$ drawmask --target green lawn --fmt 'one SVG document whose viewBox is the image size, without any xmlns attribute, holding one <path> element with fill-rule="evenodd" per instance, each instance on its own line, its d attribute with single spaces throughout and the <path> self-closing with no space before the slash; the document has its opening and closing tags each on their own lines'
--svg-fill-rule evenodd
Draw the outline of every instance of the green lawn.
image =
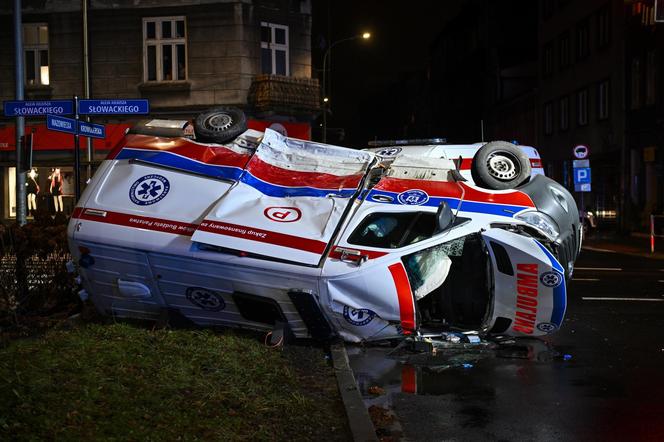
<svg viewBox="0 0 664 442">
<path fill-rule="evenodd" d="M 126 324 L 99 325 L 89 324 L 71 330 L 51 331 L 38 338 L 16 340 L 0 350 L 0 440 L 206 440 L 347 440 L 349 435 L 332 368 L 326 364 L 322 350 L 306 347 L 286 347 L 283 351 L 266 347 L 259 339 L 230 332 L 223 333 L 194 330 L 151 330 Z"/>
</svg>

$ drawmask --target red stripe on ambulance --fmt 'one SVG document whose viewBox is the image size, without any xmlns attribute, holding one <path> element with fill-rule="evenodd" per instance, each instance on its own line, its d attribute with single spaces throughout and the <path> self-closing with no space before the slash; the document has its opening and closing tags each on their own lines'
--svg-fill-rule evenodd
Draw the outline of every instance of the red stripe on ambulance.
<svg viewBox="0 0 664 442">
<path fill-rule="evenodd" d="M 532 334 L 534 329 L 537 316 L 538 296 L 538 264 L 525 264 L 519 263 L 517 266 L 517 307 L 512 330 L 526 334 Z"/>
<path fill-rule="evenodd" d="M 198 228 L 198 230 L 217 234 L 250 240 L 308 252 L 318 254 L 322 254 L 325 250 L 327 243 L 320 241 L 299 237 L 292 235 L 265 230 L 252 227 L 216 221 L 204 220 Z"/>
<path fill-rule="evenodd" d="M 108 211 L 104 211 L 96 209 L 91 209 L 75 208 L 72 218 L 130 227 L 161 232 L 187 236 L 191 236 L 198 226 L 195 224 L 187 223 L 164 219 L 140 216 Z"/>
<path fill-rule="evenodd" d="M 393 278 L 396 287 L 399 304 L 401 324 L 403 330 L 405 334 L 411 334 L 415 329 L 415 319 L 414 300 L 407 274 L 402 264 L 400 262 L 387 266 Z"/>
</svg>

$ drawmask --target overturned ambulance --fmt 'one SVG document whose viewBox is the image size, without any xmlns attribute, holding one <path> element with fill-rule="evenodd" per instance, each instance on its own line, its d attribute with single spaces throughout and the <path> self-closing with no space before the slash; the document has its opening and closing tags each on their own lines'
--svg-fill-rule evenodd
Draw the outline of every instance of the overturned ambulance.
<svg viewBox="0 0 664 442">
<path fill-rule="evenodd" d="M 220 143 L 199 134 L 206 127 L 231 127 L 236 114 L 221 109 L 206 115 L 193 137 L 182 122 L 149 122 L 130 131 L 99 168 L 78 203 L 68 227 L 69 244 L 84 288 L 99 312 L 120 317 L 155 319 L 174 311 L 201 326 L 223 325 L 268 331 L 284 323 L 297 338 L 338 336 L 353 342 L 398 338 L 428 330 L 474 330 L 484 334 L 533 336 L 551 333 L 560 327 L 566 310 L 566 286 L 582 242 L 575 201 L 563 187 L 543 175 L 537 150 L 504 142 L 470 145 L 421 144 L 417 146 L 391 146 L 357 150 L 288 138 L 269 129 L 264 133 L 236 128 L 231 140 Z"/>
</svg>

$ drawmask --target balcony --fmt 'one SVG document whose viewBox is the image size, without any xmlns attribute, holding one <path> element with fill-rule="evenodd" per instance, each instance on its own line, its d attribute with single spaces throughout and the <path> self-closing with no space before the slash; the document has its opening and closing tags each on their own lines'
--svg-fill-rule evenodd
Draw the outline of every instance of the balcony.
<svg viewBox="0 0 664 442">
<path fill-rule="evenodd" d="M 255 111 L 266 115 L 277 114 L 283 114 L 310 118 L 320 111 L 320 102 L 319 83 L 317 79 L 291 77 L 265 74 L 256 76 L 252 82 L 248 96 L 248 103 Z"/>
</svg>

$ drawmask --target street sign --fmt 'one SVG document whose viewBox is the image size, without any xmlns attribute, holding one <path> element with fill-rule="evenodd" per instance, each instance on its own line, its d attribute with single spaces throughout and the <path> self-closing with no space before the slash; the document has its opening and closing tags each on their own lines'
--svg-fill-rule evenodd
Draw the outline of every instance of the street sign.
<svg viewBox="0 0 664 442">
<path fill-rule="evenodd" d="M 27 101 L 21 100 L 19 101 L 4 101 L 4 115 L 8 117 L 25 117 L 51 115 L 66 115 L 74 113 L 73 104 L 73 100 L 59 100 L 37 101 Z"/>
<path fill-rule="evenodd" d="M 589 150 L 587 146 L 583 145 L 578 145 L 574 147 L 573 152 L 574 157 L 578 159 L 583 159 L 587 158 L 589 154 Z"/>
<path fill-rule="evenodd" d="M 47 115 L 47 128 L 51 130 L 69 133 L 76 134 L 76 120 L 74 119 L 63 117 L 51 115 Z"/>
<path fill-rule="evenodd" d="M 585 159 L 587 160 L 573 160 L 573 168 L 589 168 L 590 166 L 589 160 Z"/>
<path fill-rule="evenodd" d="M 82 115 L 105 115 L 128 114 L 149 114 L 149 101 L 145 99 L 124 100 L 120 99 L 106 100 L 96 100 L 80 99 L 79 104 L 78 113 Z"/>
<path fill-rule="evenodd" d="M 591 192 L 591 183 L 586 183 L 582 184 L 575 184 L 575 191 L 578 192 Z"/>
<path fill-rule="evenodd" d="M 85 136 L 104 139 L 105 137 L 105 126 L 103 125 L 88 123 L 83 121 L 79 121 L 79 134 Z"/>
<path fill-rule="evenodd" d="M 591 184 L 591 168 L 587 167 L 582 168 L 573 168 L 574 174 L 574 184 Z"/>
</svg>

